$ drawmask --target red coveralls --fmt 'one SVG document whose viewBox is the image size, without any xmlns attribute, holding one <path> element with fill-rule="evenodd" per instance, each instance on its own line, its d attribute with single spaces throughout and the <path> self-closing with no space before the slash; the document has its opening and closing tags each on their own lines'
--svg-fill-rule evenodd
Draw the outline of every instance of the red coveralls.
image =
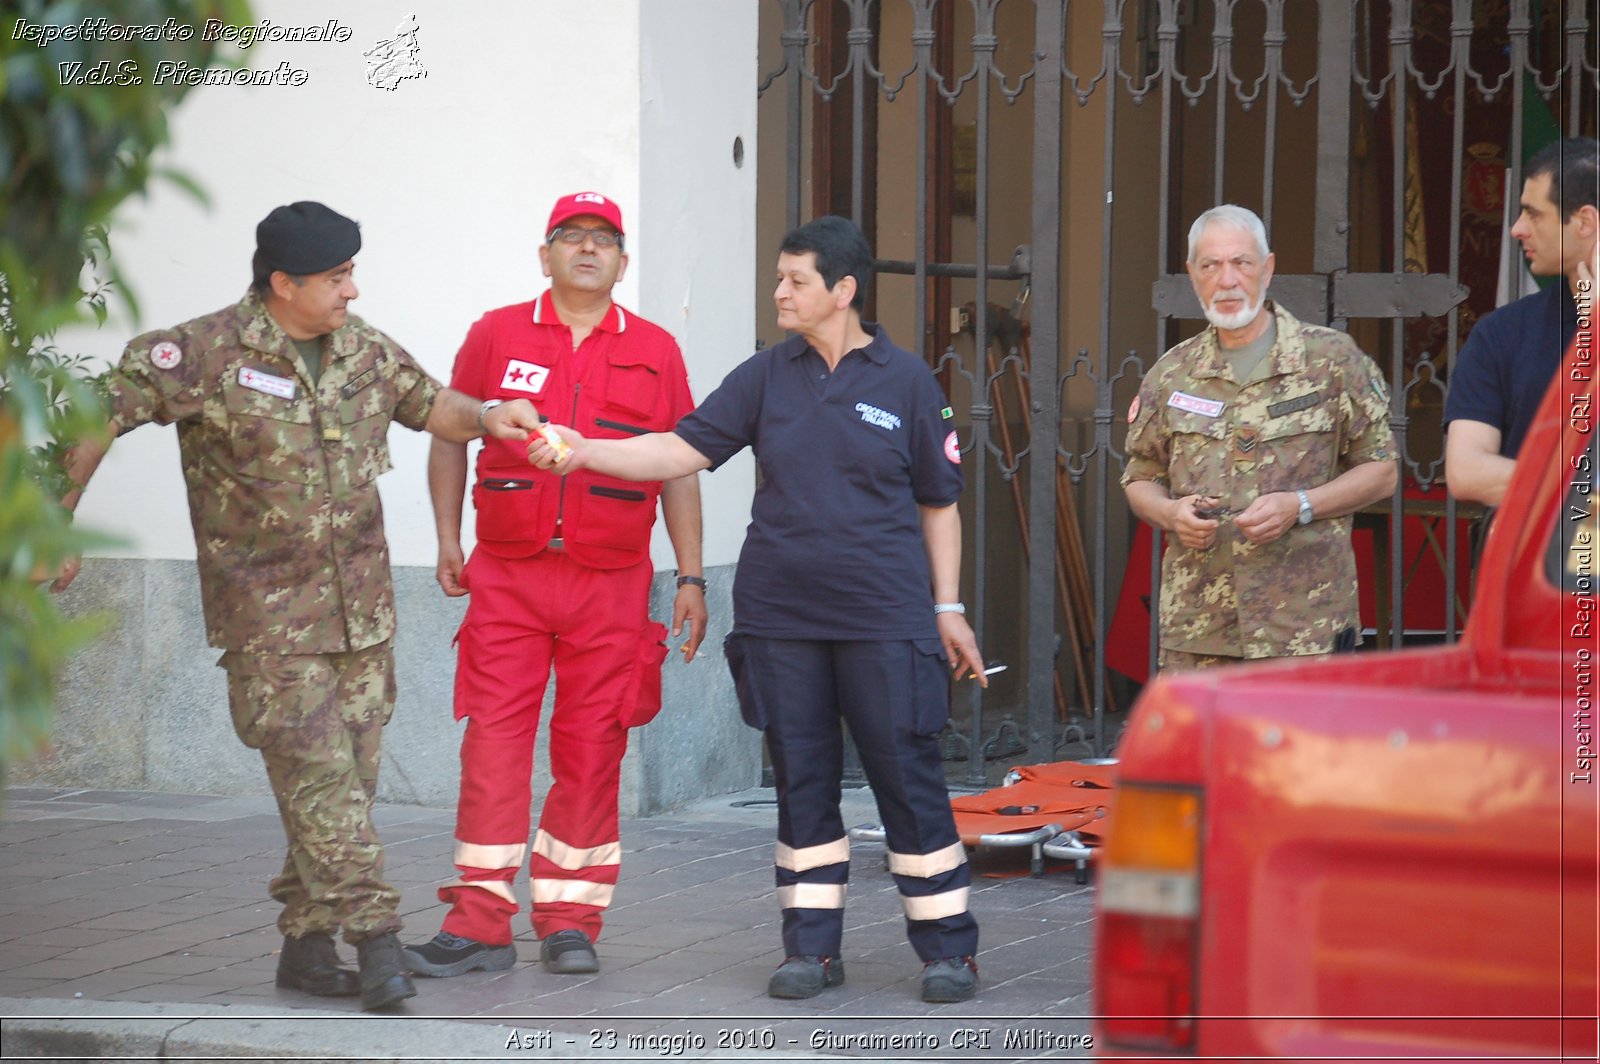
<svg viewBox="0 0 1600 1064">
<path fill-rule="evenodd" d="M 649 547 L 660 483 L 622 481 L 585 470 L 563 477 L 531 467 L 523 444 L 489 439 L 480 452 L 473 491 L 478 543 L 460 578 L 472 595 L 459 636 L 454 715 L 466 718 L 454 858 L 461 877 L 438 891 L 452 906 L 442 930 L 496 946 L 512 941 L 511 919 L 518 907 L 511 885 L 529 847 L 532 761 L 539 715 L 552 664 L 558 684 L 548 742 L 552 779 L 529 861 L 534 929 L 541 938 L 572 927 L 597 940 L 619 871 L 618 785 L 633 696 L 643 669 L 661 665 L 659 627 L 648 635 Z M 490 311 L 471 328 L 454 364 L 452 387 L 483 398 L 529 398 L 548 418 L 600 439 L 667 430 L 694 407 L 681 354 L 669 333 L 615 305 L 576 351 L 547 291 L 539 300 Z"/>
</svg>

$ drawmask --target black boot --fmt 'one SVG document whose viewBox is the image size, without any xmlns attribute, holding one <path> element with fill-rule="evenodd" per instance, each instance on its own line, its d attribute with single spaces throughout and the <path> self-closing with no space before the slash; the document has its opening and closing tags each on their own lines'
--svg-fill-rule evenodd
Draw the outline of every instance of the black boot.
<svg viewBox="0 0 1600 1064">
<path fill-rule="evenodd" d="M 392 932 L 379 935 L 356 943 L 359 961 L 362 1008 L 368 1010 L 382 1009 L 415 995 L 416 991 L 403 963 L 402 948 L 396 935 Z"/>
<path fill-rule="evenodd" d="M 312 933 L 299 938 L 285 936 L 276 975 L 276 985 L 280 988 L 297 990 L 317 996 L 352 996 L 360 992 L 360 981 L 355 971 L 340 966 L 335 944 L 331 936 L 325 933 Z"/>
</svg>

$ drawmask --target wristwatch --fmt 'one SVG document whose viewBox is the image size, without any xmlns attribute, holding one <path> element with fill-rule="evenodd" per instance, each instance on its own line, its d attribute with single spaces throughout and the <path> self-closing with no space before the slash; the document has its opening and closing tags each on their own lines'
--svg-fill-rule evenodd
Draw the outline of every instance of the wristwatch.
<svg viewBox="0 0 1600 1064">
<path fill-rule="evenodd" d="M 676 579 L 676 587 L 680 589 L 686 586 L 694 586 L 705 592 L 707 585 L 706 581 L 703 577 L 688 575 L 679 575 Z"/>
<path fill-rule="evenodd" d="M 1301 525 L 1306 525 L 1312 522 L 1314 515 L 1311 503 L 1305 490 L 1296 490 L 1295 494 L 1298 496 L 1299 503 L 1297 522 Z"/>
<path fill-rule="evenodd" d="M 506 401 L 502 399 L 489 399 L 484 401 L 480 407 L 477 417 L 477 423 L 480 430 L 486 433 L 488 432 L 485 419 L 486 414 L 492 409 L 502 404 Z"/>
</svg>

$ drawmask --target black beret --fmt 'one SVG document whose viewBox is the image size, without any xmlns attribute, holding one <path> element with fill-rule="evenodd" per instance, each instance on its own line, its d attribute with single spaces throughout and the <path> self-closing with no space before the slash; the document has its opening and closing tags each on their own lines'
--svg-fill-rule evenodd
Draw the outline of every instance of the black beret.
<svg viewBox="0 0 1600 1064">
<path fill-rule="evenodd" d="M 258 251 L 269 268 L 297 275 L 322 272 L 353 258 L 362 246 L 358 223 L 313 200 L 299 202 L 275 208 L 257 226 L 256 235 Z"/>
</svg>

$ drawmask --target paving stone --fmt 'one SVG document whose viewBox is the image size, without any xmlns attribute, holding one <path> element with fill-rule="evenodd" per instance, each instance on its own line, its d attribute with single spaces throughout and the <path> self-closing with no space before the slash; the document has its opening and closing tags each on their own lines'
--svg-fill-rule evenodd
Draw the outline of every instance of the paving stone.
<svg viewBox="0 0 1600 1064">
<path fill-rule="evenodd" d="M 709 1038 L 737 1023 L 782 1035 L 777 1050 L 803 1051 L 816 1032 L 855 1032 L 866 1015 L 885 1032 L 945 1031 L 997 1014 L 1087 1026 L 1094 893 L 1069 875 L 1019 876 L 1016 856 L 973 855 L 976 877 L 972 902 L 983 929 L 983 985 L 975 1002 L 929 1007 L 918 998 L 920 963 L 904 940 L 904 913 L 878 846 L 855 847 L 844 938 L 849 982 L 805 1002 L 767 999 L 765 983 L 782 955 L 771 868 L 775 813 L 769 804 L 736 809 L 721 800 L 662 817 L 623 823 L 623 875 L 599 945 L 602 971 L 595 976 L 557 976 L 543 971 L 526 913 L 526 872 L 515 886 L 524 906 L 515 921 L 520 962 L 509 971 L 418 982 L 418 996 L 384 1023 L 462 1019 L 472 1057 L 500 1055 L 511 1026 L 560 1032 L 556 1055 L 575 1055 L 600 1037 L 669 1037 L 692 1029 Z M 159 1015 L 223 1009 L 222 1016 L 259 1016 L 265 1039 L 286 1016 L 344 1024 L 371 1020 L 353 999 L 321 999 L 275 988 L 278 906 L 265 895 L 284 858 L 281 825 L 271 798 L 23 788 L 11 790 L 0 825 L 0 997 Z M 402 890 L 403 941 L 426 942 L 448 912 L 433 892 L 452 876 L 453 812 L 386 805 L 378 810 L 390 881 Z M 851 792 L 846 824 L 874 818 L 869 796 Z M 875 1054 L 844 1045 L 837 1055 L 876 1060 Z"/>
</svg>

